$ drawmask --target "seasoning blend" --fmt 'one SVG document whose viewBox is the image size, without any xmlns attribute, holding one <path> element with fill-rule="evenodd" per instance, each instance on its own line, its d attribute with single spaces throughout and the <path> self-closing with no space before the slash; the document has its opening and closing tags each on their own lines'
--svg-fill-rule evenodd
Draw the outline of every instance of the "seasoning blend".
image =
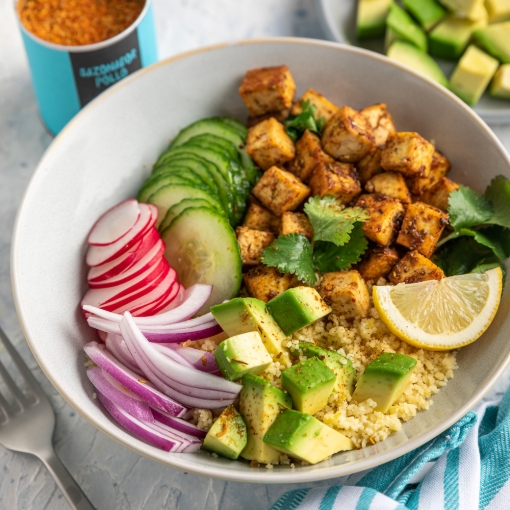
<svg viewBox="0 0 510 510">
<path fill-rule="evenodd" d="M 157 61 L 157 51 L 151 0 L 18 0 L 17 8 L 23 40 L 31 69 L 32 79 L 42 118 L 47 127 L 53 134 L 57 134 L 78 111 L 110 86 L 132 73 Z"/>
</svg>

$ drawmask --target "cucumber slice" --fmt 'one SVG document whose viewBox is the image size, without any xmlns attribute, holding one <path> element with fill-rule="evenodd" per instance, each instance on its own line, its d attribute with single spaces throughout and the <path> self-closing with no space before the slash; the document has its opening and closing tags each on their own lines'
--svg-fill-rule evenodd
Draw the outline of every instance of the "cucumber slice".
<svg viewBox="0 0 510 510">
<path fill-rule="evenodd" d="M 190 139 L 196 136 L 204 134 L 211 134 L 229 141 L 237 147 L 244 145 L 245 141 L 245 137 L 241 136 L 237 130 L 225 123 L 220 118 L 206 118 L 198 121 L 181 130 L 175 139 L 171 142 L 170 149 L 182 145 Z"/>
<path fill-rule="evenodd" d="M 246 140 L 248 130 L 246 126 L 237 120 L 230 117 L 220 117 L 219 119 L 224 123 L 237 130 L 242 137 Z"/>
<path fill-rule="evenodd" d="M 212 208 L 211 204 L 207 201 L 202 199 L 185 199 L 180 202 L 172 206 L 167 212 L 164 218 L 159 227 L 160 232 L 163 232 L 171 223 L 177 216 L 187 208 L 192 207 L 201 207 Z M 221 214 L 225 214 L 223 210 L 213 209 Z"/>
<path fill-rule="evenodd" d="M 211 203 L 211 206 L 216 209 L 222 209 L 221 204 L 208 193 L 191 185 L 181 184 L 170 184 L 160 188 L 151 195 L 146 201 L 154 205 L 158 208 L 158 219 L 156 223 L 156 227 L 159 227 L 170 207 L 183 200 L 189 198 L 198 198 L 203 199 Z"/>
<path fill-rule="evenodd" d="M 234 231 L 226 219 L 218 213 L 210 209 L 201 207 L 191 207 L 184 210 L 162 233 L 162 238 L 166 243 L 165 256 L 171 266 L 177 271 L 179 282 L 187 288 L 196 283 L 213 284 L 213 290 L 211 296 L 198 313 L 208 312 L 210 306 L 221 303 L 236 296 L 240 288 L 242 276 L 241 272 L 242 262 L 239 248 Z"/>
<path fill-rule="evenodd" d="M 190 186 L 196 187 L 196 183 L 190 179 L 185 178 L 181 176 L 176 175 L 174 176 L 160 176 L 156 179 L 150 179 L 145 182 L 140 191 L 137 198 L 138 202 L 147 202 L 150 196 L 155 193 L 158 189 L 171 184 L 182 184 Z"/>
</svg>

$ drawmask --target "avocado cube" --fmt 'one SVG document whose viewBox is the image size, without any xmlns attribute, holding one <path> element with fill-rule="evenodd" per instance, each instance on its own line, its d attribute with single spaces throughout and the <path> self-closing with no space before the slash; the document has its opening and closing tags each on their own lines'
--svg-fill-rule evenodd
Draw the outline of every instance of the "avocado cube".
<svg viewBox="0 0 510 510">
<path fill-rule="evenodd" d="M 247 443 L 247 433 L 246 426 L 241 416 L 233 406 L 228 406 L 217 419 L 207 434 L 202 445 L 204 449 L 213 452 L 230 459 L 237 459 Z"/>
<path fill-rule="evenodd" d="M 281 375 L 282 387 L 291 395 L 294 406 L 299 411 L 310 414 L 314 414 L 323 409 L 327 404 L 330 396 L 337 381 L 335 373 L 322 361 L 314 356 L 283 371 Z"/>
<path fill-rule="evenodd" d="M 423 51 L 427 52 L 427 36 L 420 26 L 415 22 L 407 12 L 395 3 L 390 4 L 389 14 L 386 20 L 386 25 L 401 39 L 415 45 L 415 46 Z"/>
<path fill-rule="evenodd" d="M 264 302 L 254 298 L 236 298 L 227 302 L 211 307 L 211 312 L 221 327 L 229 336 L 233 336 L 253 331 L 258 331 L 267 350 L 271 355 L 276 356 L 278 360 L 285 364 L 288 360 L 288 349 L 282 345 L 286 336 L 268 310 Z"/>
<path fill-rule="evenodd" d="M 510 64 L 503 64 L 498 70 L 495 75 L 490 87 L 490 92 L 491 96 L 498 98 L 505 99 L 510 99 Z"/>
<path fill-rule="evenodd" d="M 498 61 L 472 44 L 466 51 L 460 60 L 450 79 L 450 89 L 458 96 L 468 104 L 473 106 L 477 103 L 487 86 L 499 67 Z"/>
<path fill-rule="evenodd" d="M 354 387 L 354 380 L 356 375 L 356 371 L 350 360 L 336 351 L 326 349 L 307 342 L 298 344 L 298 350 L 309 358 L 315 357 L 322 361 L 336 376 L 336 380 L 333 391 L 337 393 L 339 401 L 346 400 L 347 396 L 352 394 Z"/>
<path fill-rule="evenodd" d="M 418 21 L 425 31 L 429 31 L 431 29 L 442 19 L 446 16 L 446 10 L 434 0 L 403 0 L 403 5 Z"/>
<path fill-rule="evenodd" d="M 480 5 L 483 4 L 483 0 L 441 0 L 442 5 L 460 17 L 472 19 L 476 19 L 476 16 L 480 9 Z"/>
<path fill-rule="evenodd" d="M 485 5 L 487 9 L 489 17 L 489 23 L 495 23 L 510 20 L 510 0 L 485 0 Z"/>
<path fill-rule="evenodd" d="M 312 323 L 331 312 L 331 308 L 325 303 L 317 291 L 310 287 L 299 286 L 288 290 L 277 296 L 267 303 L 267 309 L 273 317 L 285 335 L 288 336 Z"/>
<path fill-rule="evenodd" d="M 264 442 L 273 448 L 292 457 L 315 464 L 340 451 L 351 450 L 356 447 L 349 438 L 324 424 L 312 416 L 291 410 L 284 410 L 276 419 L 264 437 Z"/>
<path fill-rule="evenodd" d="M 246 374 L 258 374 L 262 372 L 272 363 L 272 359 L 264 345 L 258 332 L 254 331 L 231 337 L 221 342 L 214 352 L 214 357 L 217 364 L 223 375 L 227 380 L 234 381 L 239 379 Z"/>
<path fill-rule="evenodd" d="M 275 463 L 279 461 L 280 453 L 263 441 L 264 436 L 282 409 L 292 409 L 291 397 L 262 378 L 251 374 L 242 377 L 243 387 L 240 394 L 239 410 L 247 428 L 247 444 L 241 453 L 241 457 L 263 463 Z"/>
<path fill-rule="evenodd" d="M 358 39 L 365 39 L 383 36 L 385 32 L 385 24 L 388 14 L 390 5 L 393 0 L 359 0 L 357 10 L 357 35 Z"/>
<path fill-rule="evenodd" d="M 354 401 L 360 403 L 370 398 L 377 403 L 376 411 L 386 413 L 394 403 L 398 400 L 405 390 L 410 382 L 411 377 L 417 362 L 415 359 L 401 354 L 393 353 L 382 353 L 370 363 L 366 367 L 364 372 L 359 379 L 352 397 Z"/>
<path fill-rule="evenodd" d="M 491 55 L 503 63 L 510 64 L 510 21 L 497 23 L 475 31 L 474 36 L 475 40 Z"/>
</svg>

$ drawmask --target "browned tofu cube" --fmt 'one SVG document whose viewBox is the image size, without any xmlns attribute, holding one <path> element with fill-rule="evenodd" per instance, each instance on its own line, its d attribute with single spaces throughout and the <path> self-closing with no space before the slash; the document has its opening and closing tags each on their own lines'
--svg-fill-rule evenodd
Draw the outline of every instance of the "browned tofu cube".
<svg viewBox="0 0 510 510">
<path fill-rule="evenodd" d="M 290 112 L 290 108 L 285 110 L 282 110 L 278 112 L 270 112 L 266 114 L 254 117 L 248 117 L 247 124 L 249 128 L 254 126 L 259 123 L 270 118 L 275 118 L 278 122 L 283 123 L 288 117 Z"/>
<path fill-rule="evenodd" d="M 348 203 L 361 193 L 362 190 L 353 165 L 345 163 L 333 162 L 335 163 L 319 163 L 315 168 L 309 183 L 312 192 L 312 196 L 320 196 L 331 195 L 337 197 L 340 202 L 344 204 Z"/>
<path fill-rule="evenodd" d="M 386 170 L 400 172 L 409 177 L 418 176 L 425 177 L 429 176 L 432 159 L 435 150 L 433 145 L 423 138 L 418 133 L 410 132 L 400 132 L 389 137 L 382 151 L 381 166 Z"/>
<path fill-rule="evenodd" d="M 430 174 L 426 177 L 414 177 L 408 179 L 408 184 L 410 191 L 414 194 L 419 195 L 431 188 L 443 177 L 447 174 L 451 167 L 451 164 L 446 157 L 436 151 L 433 156 L 430 169 Z"/>
<path fill-rule="evenodd" d="M 389 274 L 389 280 L 394 284 L 405 283 L 407 284 L 420 282 L 430 280 L 440 280 L 445 277 L 444 272 L 430 260 L 416 251 L 410 251 L 395 265 Z"/>
<path fill-rule="evenodd" d="M 357 269 L 361 275 L 365 280 L 376 281 L 380 278 L 388 275 L 393 267 L 399 261 L 399 256 L 397 250 L 393 247 L 376 247 L 367 251 L 362 260 L 358 265 Z"/>
<path fill-rule="evenodd" d="M 263 171 L 275 165 L 281 165 L 293 159 L 295 155 L 295 149 L 293 141 L 287 134 L 283 125 L 272 117 L 255 125 L 248 130 L 246 146 L 246 151 Z"/>
<path fill-rule="evenodd" d="M 446 212 L 449 206 L 448 201 L 451 192 L 459 189 L 460 185 L 446 177 L 442 177 L 437 184 L 421 195 L 421 201 L 427 204 Z"/>
<path fill-rule="evenodd" d="M 272 213 L 253 199 L 252 198 L 247 208 L 246 214 L 244 219 L 243 226 L 251 229 L 269 232 L 278 233 L 280 226 L 280 219 Z"/>
<path fill-rule="evenodd" d="M 368 239 L 382 246 L 388 246 L 394 242 L 400 228 L 405 212 L 404 207 L 400 201 L 380 194 L 366 194 L 359 197 L 356 205 L 365 209 L 369 212 L 370 216 L 368 220 L 363 224 L 363 228 Z"/>
<path fill-rule="evenodd" d="M 398 200 L 404 203 L 411 203 L 411 195 L 402 174 L 395 172 L 385 172 L 373 176 L 365 185 L 366 191 L 370 193 L 379 193 Z"/>
<path fill-rule="evenodd" d="M 332 309 L 332 313 L 349 319 L 353 319 L 359 316 L 364 317 L 367 315 L 370 305 L 370 298 L 367 286 L 359 272 L 355 270 L 343 271 L 324 274 L 318 290 L 319 293 L 324 300 Z"/>
<path fill-rule="evenodd" d="M 327 122 L 339 109 L 339 107 L 332 103 L 321 94 L 313 89 L 309 88 L 303 95 L 293 106 L 290 112 L 293 115 L 299 115 L 302 111 L 302 101 L 309 101 L 312 105 L 316 107 L 316 119 L 324 118 Z"/>
<path fill-rule="evenodd" d="M 370 179 L 375 175 L 384 172 L 380 164 L 381 160 L 381 149 L 376 149 L 375 151 L 366 155 L 366 156 L 356 163 L 356 167 L 358 172 L 359 179 L 362 185 L 363 185 Z"/>
<path fill-rule="evenodd" d="M 328 163 L 332 163 L 336 161 L 323 151 L 319 137 L 307 130 L 296 143 L 295 148 L 295 157 L 287 165 L 287 169 L 305 183 L 309 180 L 316 165 L 321 162 Z"/>
<path fill-rule="evenodd" d="M 238 226 L 236 230 L 237 241 L 239 245 L 241 252 L 242 261 L 244 265 L 256 265 L 260 263 L 263 252 L 272 242 L 275 238 L 274 234 L 270 232 L 266 232 L 252 229 L 242 226 Z"/>
<path fill-rule="evenodd" d="M 287 66 L 282 66 L 254 69 L 247 72 L 239 88 L 239 92 L 252 117 L 263 115 L 269 112 L 274 112 L 291 108 L 295 93 L 295 82 Z"/>
<path fill-rule="evenodd" d="M 288 289 L 296 283 L 294 275 L 280 273 L 276 267 L 269 267 L 262 264 L 251 269 L 243 275 L 243 280 L 249 295 L 262 301 L 267 302 Z"/>
<path fill-rule="evenodd" d="M 280 218 L 285 211 L 294 211 L 310 194 L 310 188 L 304 184 L 296 177 L 291 173 L 274 166 L 264 173 L 252 191 L 253 195 L 260 200 L 260 202 L 274 214 Z"/>
<path fill-rule="evenodd" d="M 412 250 L 416 250 L 426 257 L 430 257 L 433 253 L 436 245 L 445 227 L 448 223 L 448 215 L 442 211 L 436 208 L 421 202 L 416 202 L 407 206 L 406 213 L 402 223 L 402 227 L 397 238 L 397 243 Z"/>
<path fill-rule="evenodd" d="M 356 162 L 360 160 L 374 149 L 375 143 L 371 128 L 367 120 L 355 110 L 345 105 L 336 113 L 331 117 L 324 127 L 322 135 L 322 142 L 324 151 L 336 158 L 345 162 Z"/>
<path fill-rule="evenodd" d="M 376 147 L 383 147 L 389 136 L 394 134 L 397 132 L 394 124 L 393 119 L 387 109 L 387 105 L 383 103 L 378 103 L 360 110 L 360 114 L 366 118 L 372 130 Z"/>
<path fill-rule="evenodd" d="M 283 213 L 280 224 L 280 235 L 298 234 L 302 234 L 310 240 L 312 240 L 313 236 L 313 229 L 311 224 L 306 214 L 301 213 L 297 212 L 292 212 L 288 211 Z"/>
</svg>

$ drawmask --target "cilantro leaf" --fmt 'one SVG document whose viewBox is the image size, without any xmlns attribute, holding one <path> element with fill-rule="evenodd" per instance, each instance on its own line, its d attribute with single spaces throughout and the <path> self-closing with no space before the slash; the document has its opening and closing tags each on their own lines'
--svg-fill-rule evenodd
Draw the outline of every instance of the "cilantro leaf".
<svg viewBox="0 0 510 510">
<path fill-rule="evenodd" d="M 317 134 L 320 134 L 323 128 L 326 119 L 323 117 L 316 119 L 317 109 L 309 100 L 305 100 L 301 102 L 302 112 L 296 116 L 289 117 L 284 123 L 287 134 L 295 141 L 300 138 L 306 129 Z"/>
<path fill-rule="evenodd" d="M 459 190 L 450 193 L 448 202 L 449 204 L 448 212 L 450 217 L 450 223 L 455 230 L 466 227 L 472 227 L 486 222 L 493 214 L 493 209 L 488 199 L 469 188 L 461 185 Z"/>
<path fill-rule="evenodd" d="M 485 193 L 485 198 L 492 203 L 493 213 L 489 219 L 483 222 L 485 223 L 498 225 L 510 228 L 510 182 L 503 176 L 499 175 L 492 180 Z"/>
<path fill-rule="evenodd" d="M 312 245 L 304 235 L 300 234 L 290 234 L 286 236 L 280 236 L 269 246 L 264 251 L 262 258 L 262 262 L 268 266 L 276 267 L 280 272 L 294 274 L 304 283 L 310 285 L 316 282 L 316 278 L 313 267 L 313 254 Z"/>
<path fill-rule="evenodd" d="M 315 246 L 313 256 L 315 268 L 321 272 L 333 272 L 350 268 L 350 267 L 361 259 L 361 255 L 365 252 L 368 246 L 368 242 L 363 231 L 361 222 L 356 222 L 350 236 L 350 241 L 346 244 L 342 246 L 337 246 L 331 242 L 323 241 L 318 241 Z"/>
<path fill-rule="evenodd" d="M 313 241 L 328 241 L 338 246 L 342 246 L 350 241 L 350 235 L 353 230 L 355 223 L 368 220 L 369 214 L 366 210 L 358 207 L 348 208 L 342 208 L 338 203 L 334 197 L 326 196 L 322 198 L 315 196 L 308 201 L 304 206 L 304 210 L 308 217 L 312 226 L 314 233 Z"/>
</svg>

